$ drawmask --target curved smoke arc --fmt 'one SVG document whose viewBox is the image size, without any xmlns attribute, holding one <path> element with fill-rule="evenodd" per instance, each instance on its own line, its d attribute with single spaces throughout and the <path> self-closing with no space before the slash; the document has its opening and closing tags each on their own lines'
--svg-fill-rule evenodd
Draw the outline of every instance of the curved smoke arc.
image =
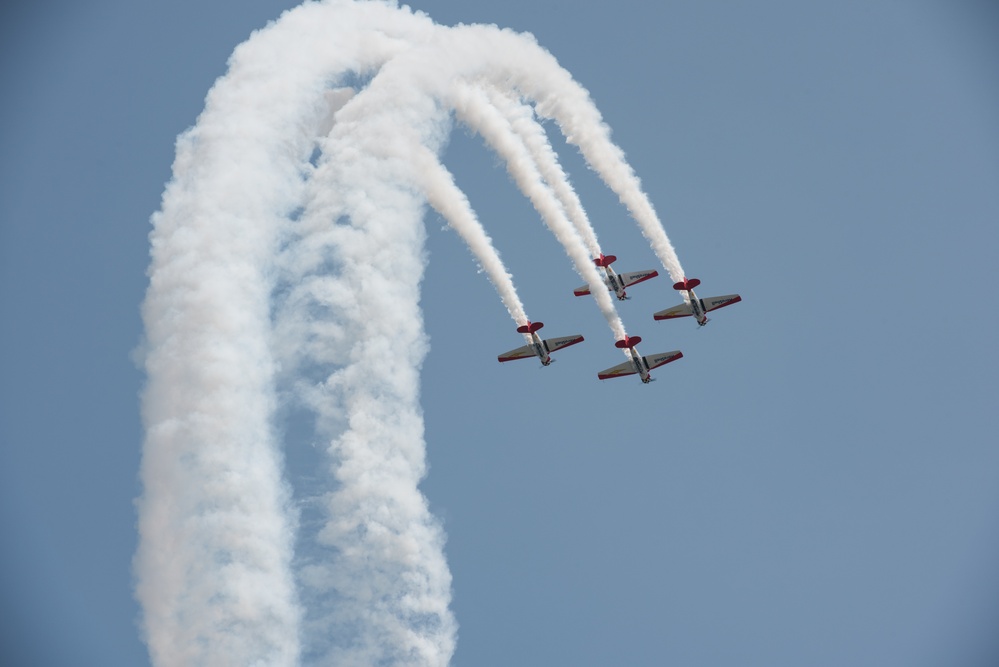
<svg viewBox="0 0 999 667">
<path fill-rule="evenodd" d="M 444 534 L 417 487 L 426 470 L 422 415 L 418 401 L 419 370 L 428 348 L 418 301 L 425 260 L 423 218 L 428 202 L 463 236 L 518 325 L 528 319 L 509 274 L 471 207 L 437 158 L 457 113 L 493 145 L 591 287 L 615 337 L 625 334 L 591 259 L 596 239 L 569 184 L 522 107 L 554 120 L 633 214 L 673 277 L 683 274 L 655 213 L 584 89 L 532 37 L 489 26 L 439 27 L 426 16 L 390 3 L 331 0 L 294 8 L 235 50 L 227 74 L 214 85 L 196 125 L 179 137 L 173 175 L 153 220 L 150 284 L 144 306 L 147 383 L 142 402 L 145 427 L 135 571 L 145 639 L 155 665 L 341 664 L 446 665 L 454 651 L 457 624 L 449 608 L 451 579 L 443 552 Z M 286 477 L 276 418 L 285 399 L 309 409 L 318 435 L 328 444 L 307 521 Z"/>
</svg>

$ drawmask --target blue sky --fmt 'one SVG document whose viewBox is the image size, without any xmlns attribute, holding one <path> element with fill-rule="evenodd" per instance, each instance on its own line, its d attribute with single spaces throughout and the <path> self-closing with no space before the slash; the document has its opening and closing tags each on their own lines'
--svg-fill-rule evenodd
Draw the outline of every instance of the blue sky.
<svg viewBox="0 0 999 667">
<path fill-rule="evenodd" d="M 570 295 L 579 281 L 555 241 L 479 139 L 457 127 L 444 157 L 504 256 L 530 313 L 552 335 L 583 333 L 588 341 L 558 354 L 555 365 L 496 364 L 495 355 L 520 344 L 504 309 L 456 235 L 431 213 L 423 309 L 432 347 L 422 373 L 430 472 L 422 487 L 447 530 L 459 639 L 453 665 L 631 664 L 638 665 L 992 665 L 999 659 L 999 509 L 994 285 L 999 209 L 999 13 L 985 2 L 753 3 L 753 7 L 717 3 L 625 1 L 603 6 L 558 2 L 463 3 L 443 0 L 413 4 L 441 23 L 487 22 L 532 32 L 590 92 L 645 186 L 689 275 L 702 278 L 701 296 L 740 292 L 745 302 L 722 311 L 701 331 L 688 321 L 654 322 L 650 314 L 677 302 L 663 277 L 636 287 L 618 311 L 646 353 L 681 348 L 686 358 L 656 372 L 656 384 L 594 377 L 621 357 L 593 303 Z M 82 6 L 54 2 L 3 12 L 0 75 L 5 93 L 0 128 L 0 526 L 0 654 L 5 664 L 146 664 L 130 587 L 141 435 L 137 399 L 143 380 L 129 356 L 140 339 L 149 223 L 170 172 L 174 138 L 194 121 L 233 47 L 294 2 L 140 4 L 101 0 Z M 574 152 L 555 141 L 606 251 L 626 270 L 657 267 L 655 258 L 628 215 Z M 289 470 L 307 470 L 309 443 L 288 442 Z"/>
</svg>

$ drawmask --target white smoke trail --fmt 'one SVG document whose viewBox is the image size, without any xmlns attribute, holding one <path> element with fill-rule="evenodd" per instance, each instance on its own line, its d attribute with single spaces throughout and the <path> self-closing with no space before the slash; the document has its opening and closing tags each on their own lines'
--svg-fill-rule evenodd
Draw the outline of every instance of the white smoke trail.
<svg viewBox="0 0 999 667">
<path fill-rule="evenodd" d="M 518 135 L 531 156 L 545 181 L 553 191 L 579 234 L 582 238 L 593 258 L 598 257 L 602 252 L 595 232 L 578 196 L 564 171 L 543 127 L 536 121 L 532 107 L 521 102 L 518 98 L 502 93 L 492 86 L 487 86 L 483 89 L 492 104 L 506 117 L 514 132 Z"/>
<path fill-rule="evenodd" d="M 443 557 L 443 535 L 416 486 L 425 473 L 422 415 L 418 404 L 419 370 L 427 348 L 418 301 L 424 263 L 422 218 L 425 208 L 412 161 L 400 142 L 380 142 L 390 118 L 368 113 L 363 122 L 339 121 L 323 149 L 330 159 L 321 164 L 311 182 L 313 192 L 340 193 L 340 197 L 318 197 L 309 203 L 301 219 L 310 225 L 319 220 L 333 226 L 327 241 L 336 260 L 335 273 L 314 279 L 325 284 L 331 299 L 329 316 L 342 331 L 317 358 L 341 360 L 323 384 L 312 406 L 318 417 L 320 434 L 330 438 L 328 453 L 333 484 L 323 499 L 324 519 L 316 541 L 323 549 L 307 558 L 300 572 L 304 595 L 308 596 L 305 651 L 320 664 L 363 665 L 446 665 L 454 649 L 455 622 L 448 608 L 451 579 Z M 430 117 L 428 123 L 445 123 L 444 117 Z"/>
<path fill-rule="evenodd" d="M 320 526 L 300 555 L 300 580 L 306 607 L 304 656 L 320 664 L 357 665 L 447 665 L 454 649 L 456 625 L 449 608 L 451 579 L 443 554 L 444 535 L 417 486 L 425 472 L 423 424 L 419 402 L 419 369 L 427 349 L 418 301 L 425 260 L 422 220 L 426 199 L 427 152 L 437 153 L 450 125 L 446 110 L 414 84 L 401 80 L 388 87 L 380 84 L 397 66 L 389 62 L 337 112 L 331 133 L 321 144 L 323 158 L 310 179 L 308 199 L 296 227 L 302 239 L 286 248 L 290 284 L 308 278 L 308 296 L 296 295 L 278 315 L 281 330 L 307 329 L 306 320 L 318 309 L 336 329 L 331 338 L 314 337 L 301 363 L 327 370 L 324 382 L 302 396 L 316 415 L 318 434 L 326 440 L 330 481 L 320 500 Z M 527 320 L 502 264 L 491 265 L 487 244 L 475 246 L 481 261 L 499 276 L 507 276 L 505 298 L 514 316 Z M 466 213 L 467 202 L 447 200 L 455 193 L 445 187 L 433 191 L 439 205 L 450 212 Z M 476 223 L 473 215 L 456 223 L 474 241 Z"/>
<path fill-rule="evenodd" d="M 136 577 L 146 639 L 154 665 L 446 665 L 454 650 L 456 623 L 449 609 L 451 579 L 443 554 L 444 535 L 417 487 L 426 470 L 418 375 L 427 347 L 418 301 L 425 261 L 422 219 L 428 198 L 467 240 L 517 322 L 527 321 L 508 273 L 449 173 L 433 160 L 450 130 L 449 103 L 467 94 L 464 113 L 480 105 L 499 146 L 512 139 L 510 169 L 588 281 L 617 337 L 625 333 L 590 256 L 596 238 L 583 242 L 545 178 L 558 189 L 560 178 L 538 172 L 540 162 L 476 84 L 535 100 L 569 132 L 606 130 L 588 98 L 559 106 L 552 98 L 579 87 L 532 39 L 488 26 L 443 28 L 395 3 L 331 0 L 303 5 L 253 36 L 233 53 L 229 71 L 211 90 L 197 125 L 179 139 L 174 174 L 154 221 L 149 289 L 145 303 L 148 385 L 143 395 L 144 442 Z M 275 423 L 280 387 L 287 385 L 314 416 L 316 433 L 328 442 L 323 486 L 308 499 L 321 516 L 297 535 L 300 508 L 291 508 Z M 318 131 L 333 122 L 316 167 L 310 161 Z M 579 143 L 585 154 L 607 151 L 599 136 Z M 623 158 L 598 160 L 618 178 Z"/>
<path fill-rule="evenodd" d="M 600 176 L 603 181 L 616 193 L 638 224 L 643 234 L 649 241 L 653 250 L 674 281 L 679 281 L 685 276 L 678 257 L 651 203 L 641 187 L 641 181 L 626 161 L 623 151 L 610 140 L 610 130 L 585 91 L 576 84 L 554 93 L 538 103 L 538 111 L 544 115 L 550 114 L 563 129 L 569 142 L 577 145 L 587 162 Z"/>
<path fill-rule="evenodd" d="M 458 232 L 474 254 L 499 294 L 510 315 L 519 326 L 527 323 L 528 319 L 513 284 L 512 277 L 503 264 L 490 238 L 478 220 L 465 195 L 455 183 L 453 177 L 441 163 L 437 155 L 424 148 L 418 152 L 414 159 L 415 164 L 422 177 L 425 191 L 429 204 L 448 221 L 449 225 Z"/>
<path fill-rule="evenodd" d="M 324 87 L 328 78 L 344 71 L 365 72 L 412 42 L 391 36 L 401 12 L 387 5 L 350 6 L 354 21 L 340 32 L 333 5 L 307 5 L 286 14 L 278 24 L 257 33 L 233 53 L 228 74 L 213 87 L 197 125 L 179 139 L 173 179 L 153 220 L 150 285 L 143 311 L 146 327 L 148 384 L 142 400 L 146 433 L 141 474 L 144 490 L 138 505 L 140 542 L 135 561 L 136 595 L 143 608 L 143 632 L 155 665 L 293 665 L 298 663 L 300 609 L 290 568 L 296 516 L 289 508 L 273 426 L 275 368 L 269 345 L 273 262 L 284 217 L 298 206 L 302 196 L 301 174 L 313 144 L 311 129 L 321 122 Z M 357 27 L 379 26 L 359 40 Z"/>
<path fill-rule="evenodd" d="M 558 199 L 546 184 L 524 143 L 513 130 L 508 120 L 491 102 L 485 91 L 466 85 L 455 85 L 451 94 L 451 102 L 460 120 L 482 136 L 505 161 L 509 172 L 520 189 L 530 200 L 573 261 L 575 268 L 588 284 L 616 339 L 625 337 L 625 330 L 608 291 L 580 235 L 568 219 Z"/>
<path fill-rule="evenodd" d="M 246 46 L 234 55 L 229 76 L 214 87 L 197 126 L 179 139 L 173 180 L 165 192 L 161 212 L 154 216 L 150 286 L 143 312 L 149 351 L 145 366 L 150 379 L 143 398 L 143 412 L 147 431 L 141 474 L 145 490 L 139 506 L 140 547 L 136 556 L 137 596 L 143 607 L 146 638 L 155 665 L 296 663 L 299 612 L 290 567 L 294 521 L 280 473 L 280 458 L 269 417 L 274 408 L 273 364 L 268 347 L 270 286 L 267 269 L 281 215 L 294 204 L 298 192 L 297 157 L 306 147 L 275 142 L 273 130 L 260 124 L 261 113 L 278 125 L 293 126 L 306 119 L 308 100 L 278 95 L 251 112 L 240 102 L 261 88 L 281 84 L 257 69 L 254 49 Z M 273 36 L 259 36 L 252 46 L 273 47 Z"/>
<path fill-rule="evenodd" d="M 468 25 L 452 28 L 453 37 L 480 43 L 480 48 L 497 50 L 507 56 L 501 66 L 482 73 L 482 78 L 501 90 L 511 89 L 535 102 L 537 114 L 555 120 L 568 142 L 578 147 L 588 164 L 617 195 L 636 221 L 656 254 L 674 280 L 683 278 L 683 269 L 655 211 L 642 189 L 640 180 L 625 159 L 623 151 L 610 140 L 610 130 L 587 92 L 556 60 L 549 52 L 539 46 L 532 36 L 505 30 L 492 30 L 487 26 Z"/>
</svg>

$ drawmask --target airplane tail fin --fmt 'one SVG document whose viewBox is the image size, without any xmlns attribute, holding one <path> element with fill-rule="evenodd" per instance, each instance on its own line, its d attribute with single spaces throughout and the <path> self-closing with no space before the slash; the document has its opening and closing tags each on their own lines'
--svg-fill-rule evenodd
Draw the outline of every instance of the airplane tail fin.
<svg viewBox="0 0 999 667">
<path fill-rule="evenodd" d="M 616 347 L 623 349 L 627 349 L 635 347 L 642 339 L 638 336 L 626 336 L 625 339 L 617 341 L 615 344 Z"/>
<path fill-rule="evenodd" d="M 540 329 L 544 326 L 542 322 L 533 322 L 528 321 L 527 325 L 518 326 L 517 331 L 523 334 L 533 333 Z"/>
<path fill-rule="evenodd" d="M 617 260 L 616 256 L 612 255 L 605 255 L 601 253 L 599 257 L 594 259 L 596 266 L 601 267 L 605 267 L 609 266 Z"/>
<path fill-rule="evenodd" d="M 700 285 L 701 280 L 694 278 L 687 279 L 689 278 L 684 277 L 682 281 L 675 283 L 673 286 L 674 289 L 680 291 L 686 291 L 691 290 Z"/>
</svg>

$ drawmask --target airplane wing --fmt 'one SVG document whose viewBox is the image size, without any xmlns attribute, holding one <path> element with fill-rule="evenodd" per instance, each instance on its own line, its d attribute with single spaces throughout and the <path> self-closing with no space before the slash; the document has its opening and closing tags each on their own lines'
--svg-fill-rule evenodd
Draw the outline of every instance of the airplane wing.
<svg viewBox="0 0 999 667">
<path fill-rule="evenodd" d="M 705 312 L 709 312 L 722 307 L 736 303 L 741 301 L 741 296 L 737 294 L 712 297 L 702 299 Z"/>
<path fill-rule="evenodd" d="M 574 335 L 572 336 L 553 338 L 547 339 L 543 341 L 548 352 L 552 352 L 583 341 L 584 339 L 582 335 Z"/>
<path fill-rule="evenodd" d="M 504 354 L 499 355 L 498 360 L 502 362 L 513 360 L 528 358 L 537 356 L 532 345 L 526 345 L 510 351 Z"/>
<path fill-rule="evenodd" d="M 688 303 L 684 303 L 655 313 L 654 314 L 654 320 L 663 320 L 691 316 L 693 313 L 692 307 Z"/>
<path fill-rule="evenodd" d="M 584 296 L 590 294 L 590 290 L 588 285 L 584 285 L 572 291 L 575 296 Z"/>
<path fill-rule="evenodd" d="M 683 355 L 681 351 L 676 350 L 674 351 L 651 355 L 644 357 L 644 361 L 650 370 L 674 361 L 682 357 Z"/>
<path fill-rule="evenodd" d="M 647 270 L 635 272 L 619 274 L 619 277 L 622 281 L 624 286 L 627 287 L 650 279 L 658 276 L 658 271 L 654 270 Z"/>
<path fill-rule="evenodd" d="M 598 378 L 602 380 L 630 375 L 637 373 L 633 362 L 629 360 L 620 364 L 605 370 L 598 373 Z"/>
</svg>

